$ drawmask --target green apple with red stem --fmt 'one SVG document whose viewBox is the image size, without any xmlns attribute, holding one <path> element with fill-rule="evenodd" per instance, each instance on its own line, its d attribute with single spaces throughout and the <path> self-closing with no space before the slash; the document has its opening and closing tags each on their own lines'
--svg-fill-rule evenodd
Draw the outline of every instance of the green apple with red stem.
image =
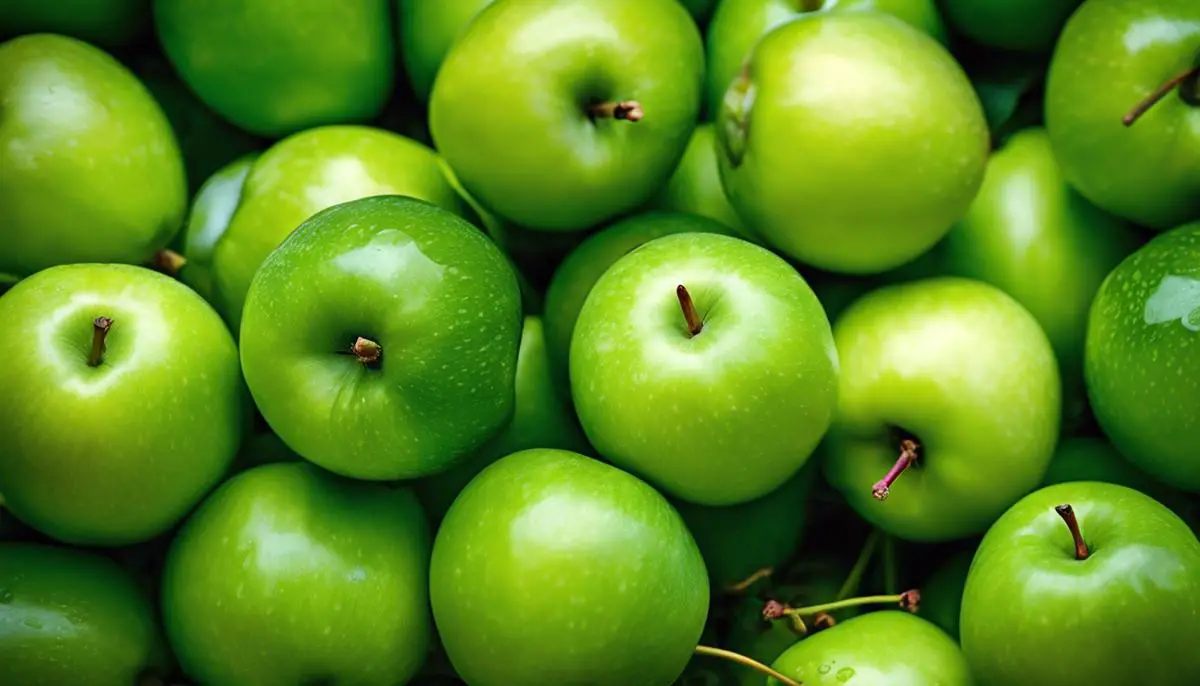
<svg viewBox="0 0 1200 686">
<path fill-rule="evenodd" d="M 957 32 L 982 45 L 1008 50 L 1032 52 L 1049 52 L 1054 46 L 1064 25 L 1072 13 L 1082 4 L 1083 0 L 941 0 L 940 6 L 947 22 Z"/>
<path fill-rule="evenodd" d="M 649 204 L 649 208 L 665 211 L 690 213 L 709 218 L 726 225 L 738 235 L 754 242 L 761 242 L 761 238 L 747 228 L 730 204 L 721 181 L 717 158 L 717 147 L 715 129 L 713 123 L 702 123 L 695 128 L 684 155 L 676 169 L 666 184 Z"/>
</svg>

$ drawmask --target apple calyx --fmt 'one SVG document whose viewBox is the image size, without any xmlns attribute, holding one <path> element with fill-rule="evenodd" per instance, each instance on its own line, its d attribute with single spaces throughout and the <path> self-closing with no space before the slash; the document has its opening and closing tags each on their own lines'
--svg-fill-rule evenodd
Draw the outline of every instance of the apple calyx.
<svg viewBox="0 0 1200 686">
<path fill-rule="evenodd" d="M 588 110 L 589 115 L 594 119 L 601 118 L 609 118 L 633 122 L 639 122 L 644 116 L 644 111 L 641 104 L 633 99 L 614 102 L 604 102 L 592 105 Z"/>
<path fill-rule="evenodd" d="M 898 604 L 900 608 L 911 613 L 917 613 L 921 596 L 919 590 L 913 589 L 899 594 L 867 596 L 849 598 L 811 606 L 794 608 L 784 603 L 772 600 L 767 601 L 762 612 L 763 620 L 774 621 L 786 618 L 801 618 L 805 617 L 816 618 L 823 614 L 847 608 L 875 604 Z"/>
<path fill-rule="evenodd" d="M 718 658 L 750 668 L 787 686 L 802 686 L 802 683 L 784 675 L 770 667 L 751 658 L 728 650 L 709 646 L 699 645 L 695 648 L 694 654 Z"/>
<path fill-rule="evenodd" d="M 1075 559 L 1081 561 L 1088 559 L 1090 556 L 1090 551 L 1088 546 L 1082 535 L 1077 518 L 1071 505 L 1067 504 L 1055 506 L 1055 511 L 1063 520 L 1066 524 L 1072 536 L 1075 549 Z"/>
<path fill-rule="evenodd" d="M 703 329 L 703 322 L 697 311 L 689 293 L 684 285 L 677 285 L 676 294 L 682 310 L 687 328 L 689 338 L 693 337 L 701 333 Z"/>
<path fill-rule="evenodd" d="M 170 249 L 163 249 L 155 253 L 149 266 L 153 269 L 173 278 L 176 278 L 187 263 L 187 259 L 182 255 Z"/>
<path fill-rule="evenodd" d="M 382 355 L 382 347 L 375 341 L 362 337 L 358 337 L 350 350 L 355 356 L 359 362 L 365 365 L 373 365 L 380 362 Z"/>
<path fill-rule="evenodd" d="M 1200 63 L 1173 77 L 1172 77 L 1139 103 L 1128 113 L 1122 118 L 1122 122 L 1127 128 L 1135 123 L 1146 113 L 1173 91 L 1178 90 L 1182 98 L 1191 106 L 1200 106 Z"/>
<path fill-rule="evenodd" d="M 93 333 L 91 350 L 89 355 L 87 364 L 91 367 L 97 367 L 103 362 L 103 356 L 106 351 L 106 339 L 112 325 L 113 321 L 110 317 L 99 316 L 93 320 Z"/>
<path fill-rule="evenodd" d="M 897 460 L 882 479 L 872 486 L 872 493 L 875 498 L 880 501 L 886 500 L 890 493 L 890 488 L 899 476 L 917 461 L 919 457 L 918 451 L 919 446 L 915 440 L 907 438 L 900 441 L 900 454 Z"/>
<path fill-rule="evenodd" d="M 722 105 L 717 117 L 716 137 L 723 154 L 733 168 L 740 166 L 746 152 L 747 142 L 751 116 L 756 96 L 756 88 L 750 74 L 748 62 L 725 92 Z"/>
<path fill-rule="evenodd" d="M 745 592 L 753 585 L 759 581 L 771 577 L 774 572 L 774 568 L 770 567 L 765 567 L 754 572 L 741 581 L 729 585 L 725 587 L 726 592 L 734 594 Z"/>
</svg>

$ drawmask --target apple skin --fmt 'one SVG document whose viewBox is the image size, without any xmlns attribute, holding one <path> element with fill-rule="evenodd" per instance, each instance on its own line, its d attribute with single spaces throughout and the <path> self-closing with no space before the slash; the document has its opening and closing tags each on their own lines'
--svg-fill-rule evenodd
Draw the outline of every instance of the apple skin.
<svg viewBox="0 0 1200 686">
<path fill-rule="evenodd" d="M 1200 217 L 1200 176 L 1195 173 L 1194 160 L 1200 153 L 1200 107 L 1189 105 L 1177 92 L 1168 95 L 1130 127 L 1123 126 L 1122 118 L 1163 84 L 1193 66 L 1199 46 L 1193 28 L 1200 19 L 1200 6 L 1191 0 L 1160 0 L 1156 2 L 1127 2 L 1123 0 L 1088 0 L 1069 18 L 1056 45 L 1048 73 L 1045 94 L 1045 120 L 1055 154 L 1069 183 L 1097 206 L 1148 228 L 1166 230 Z M 1147 40 L 1127 40 L 1127 36 L 1146 34 Z"/>
<path fill-rule="evenodd" d="M 1061 383 L 1051 345 L 1031 314 L 999 289 L 981 282 L 955 277 L 940 277 L 879 288 L 856 301 L 836 320 L 834 335 L 842 367 L 836 419 L 825 439 L 824 461 L 827 479 L 863 518 L 884 531 L 905 540 L 920 542 L 948 541 L 983 533 L 1008 507 L 1040 484 L 1054 451 L 1060 424 Z M 900 475 L 886 500 L 875 500 L 871 488 L 898 459 L 900 431 L 913 436 L 920 447 L 917 466 Z"/>
<path fill-rule="evenodd" d="M 1096 481 L 1121 485 L 1140 491 L 1164 503 L 1174 495 L 1172 489 L 1152 477 L 1125 459 L 1109 441 L 1099 437 L 1073 437 L 1061 439 L 1041 485 L 1046 486 L 1076 481 Z"/>
<path fill-rule="evenodd" d="M 724 506 L 745 503 L 777 489 L 804 465 L 830 424 L 837 402 L 838 357 L 828 322 L 818 300 L 801 276 L 787 262 L 760 246 L 733 237 L 707 233 L 681 233 L 654 239 L 619 260 L 600 277 L 588 296 L 575 327 L 569 357 L 572 397 L 586 436 L 599 453 L 615 465 L 643 476 L 670 496 L 701 505 Z M 679 285 L 686 286 L 705 329 L 690 337 L 676 293 Z"/>
<path fill-rule="evenodd" d="M 850 682 L 867 686 L 971 686 L 975 683 L 962 652 L 952 639 L 932 623 L 904 611 L 887 610 L 867 613 L 847 620 L 796 643 L 771 664 L 774 669 L 809 686 L 838 686 Z M 767 686 L 779 686 L 779 680 L 767 678 Z"/>
<path fill-rule="evenodd" d="M 683 521 L 665 498 L 644 482 L 607 464 L 564 450 L 528 450 L 505 457 L 480 473 L 453 503 L 436 536 L 430 570 L 431 602 L 438 632 L 455 670 L 472 686 L 541 686 L 548 681 L 597 686 L 669 686 L 685 669 L 705 625 L 709 596 L 704 562 Z"/>
<path fill-rule="evenodd" d="M 240 202 L 245 181 L 258 157 L 258 153 L 249 153 L 223 166 L 202 183 L 194 198 L 183 229 L 179 235 L 181 252 L 186 261 L 178 272 L 178 278 L 196 291 L 215 307 L 221 304 L 214 275 L 213 262 L 216 247 L 227 231 L 231 220 Z"/>
<path fill-rule="evenodd" d="M 0 659 L 8 684 L 86 684 L 90 686 L 128 686 L 147 676 L 165 677 L 170 664 L 153 607 L 131 577 L 112 560 L 81 550 L 41 544 L 3 543 L 0 549 Z"/>
<path fill-rule="evenodd" d="M 343 479 L 303 462 L 264 465 L 234 476 L 209 497 L 186 523 L 170 546 L 164 574 L 162 605 L 167 634 L 184 671 L 200 683 L 234 686 L 291 686 L 322 681 L 387 686 L 406 683 L 425 662 L 432 634 L 428 603 L 428 563 L 431 545 L 428 523 L 414 495 L 406 488 Z"/>
<path fill-rule="evenodd" d="M 143 263 L 171 240 L 180 227 L 186 206 L 186 184 L 182 158 L 167 118 L 152 96 L 129 70 L 103 51 L 72 38 L 47 33 L 17 37 L 0 45 L 0 99 L 5 105 L 0 125 L 0 222 L 5 228 L 0 237 L 0 272 L 23 277 L 54 265 L 87 262 Z"/>
<path fill-rule="evenodd" d="M 1098 423 L 1120 453 L 1150 475 L 1183 490 L 1200 493 L 1200 454 L 1194 447 L 1200 439 L 1200 425 L 1194 408 L 1200 407 L 1200 378 L 1189 372 L 1200 365 L 1200 231 L 1200 221 L 1160 234 L 1119 264 L 1103 282 L 1093 302 L 1088 325 L 1085 353 L 1085 375 L 1089 397 Z"/>
<path fill-rule="evenodd" d="M 959 638 L 959 624 L 962 599 L 968 573 L 975 553 L 974 548 L 955 553 L 927 578 L 925 583 L 920 588 L 921 596 L 918 614 L 943 630 L 957 642 Z"/>
<path fill-rule="evenodd" d="M 53 267 L 25 279 L 1 299 L 0 372 L 0 424 L 0 479 L 5 507 L 32 527 L 66 543 L 102 546 L 124 545 L 147 540 L 171 528 L 224 476 L 238 449 L 248 407 L 233 338 L 212 308 L 183 284 L 148 269 L 127 265 L 78 264 Z M 100 366 L 87 365 L 93 338 L 93 318 L 104 316 L 113 320 Z"/>
<path fill-rule="evenodd" d="M 1148 684 L 1178 686 L 1200 683 L 1200 654 L 1194 649 L 1200 639 L 1200 543 L 1193 532 L 1172 512 L 1148 496 L 1122 486 L 1095 482 L 1077 482 L 1045 487 L 1023 498 L 992 526 L 981 543 L 968 576 L 961 612 L 961 639 L 963 650 L 981 686 L 1076 684 Z M 1085 561 L 1076 560 L 1071 534 L 1055 509 L 1060 504 L 1071 504 L 1091 553 Z"/>
<path fill-rule="evenodd" d="M 251 284 L 241 331 L 241 359 L 246 382 L 266 422 L 296 453 L 326 469 L 348 477 L 372 480 L 412 479 L 445 470 L 493 437 L 512 418 L 515 371 L 522 321 L 519 286 L 506 258 L 484 234 L 461 218 L 430 203 L 406 196 L 377 196 L 335 205 L 304 222 L 266 259 Z M 358 337 L 367 337 L 383 348 L 377 369 L 348 354 Z"/>
<path fill-rule="evenodd" d="M 579 0 L 566 4 L 553 0 L 512 0 L 489 6 L 471 22 L 445 58 L 434 85 L 430 103 L 430 127 L 435 144 L 470 193 L 494 213 L 527 229 L 572 231 L 590 228 L 642 206 L 666 183 L 684 153 L 698 116 L 704 72 L 703 43 L 693 19 L 676 0 Z M 592 117 L 587 110 L 592 104 L 637 100 L 646 115 L 638 122 Z M 526 35 L 539 35 L 532 43 Z"/>
<path fill-rule="evenodd" d="M 466 27 L 480 11 L 495 0 L 395 0 L 396 6 L 400 52 L 405 70 L 417 98 L 423 103 L 428 103 L 436 76 L 447 53 Z"/>
<path fill-rule="evenodd" d="M 46 33 L 65 35 L 96 45 L 108 48 L 125 46 L 138 37 L 148 26 L 150 0 L 5 0 L 0 6 L 0 41 L 27 34 Z"/>
<path fill-rule="evenodd" d="M 777 27 L 759 41 L 746 69 L 729 88 L 717 119 L 720 174 L 731 204 L 745 223 L 781 254 L 822 270 L 871 275 L 898 267 L 931 249 L 967 210 L 983 179 L 991 141 L 981 104 L 966 74 L 941 44 L 897 18 L 878 12 L 825 12 Z"/>
<path fill-rule="evenodd" d="M 948 24 L 959 33 L 982 45 L 1015 51 L 1048 52 L 1052 50 L 1064 25 L 1072 13 L 1082 4 L 1083 0 L 941 0 L 942 12 Z"/>
<path fill-rule="evenodd" d="M 695 128 L 684 155 L 674 173 L 648 207 L 655 210 L 696 214 L 720 222 L 745 239 L 761 243 L 761 238 L 746 227 L 730 204 L 721 182 L 717 158 L 717 148 L 714 124 L 702 123 Z"/>
</svg>

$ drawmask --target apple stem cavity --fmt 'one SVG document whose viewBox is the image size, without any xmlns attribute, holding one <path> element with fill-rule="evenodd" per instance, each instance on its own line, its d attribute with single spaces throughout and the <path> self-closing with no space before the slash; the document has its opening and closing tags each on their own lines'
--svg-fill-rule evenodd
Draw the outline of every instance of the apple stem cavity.
<svg viewBox="0 0 1200 686">
<path fill-rule="evenodd" d="M 102 316 L 96 317 L 93 321 L 93 333 L 91 349 L 88 360 L 88 366 L 93 367 L 97 367 L 102 363 L 104 354 L 106 350 L 106 339 L 113 322 L 111 318 Z"/>
<path fill-rule="evenodd" d="M 696 309 L 689 293 L 684 285 L 678 285 L 676 291 L 677 297 L 681 307 L 685 320 L 689 337 L 693 337 L 701 333 L 703 329 L 703 323 Z"/>
<path fill-rule="evenodd" d="M 1075 556 L 1076 560 L 1087 560 L 1090 556 L 1090 551 L 1088 546 L 1082 535 L 1077 518 L 1071 505 L 1067 504 L 1055 506 L 1055 511 L 1063 520 L 1066 524 L 1072 536 L 1075 548 Z"/>
<path fill-rule="evenodd" d="M 1134 107 L 1131 111 L 1122 118 L 1122 123 L 1129 128 L 1158 103 L 1175 90 L 1191 79 L 1200 78 L 1200 65 L 1196 65 L 1186 71 L 1171 78 Z"/>
<path fill-rule="evenodd" d="M 695 650 L 695 654 L 721 659 L 750 668 L 787 686 L 802 686 L 801 683 L 784 675 L 768 666 L 741 654 L 715 647 L 699 645 Z"/>
<path fill-rule="evenodd" d="M 914 440 L 907 438 L 900 441 L 900 455 L 896 461 L 884 477 L 872 486 L 872 493 L 876 500 L 884 501 L 890 494 L 890 488 L 899 476 L 917 461 L 919 445 Z"/>
<path fill-rule="evenodd" d="M 765 620 L 772 621 L 787 618 L 815 617 L 842 609 L 875 604 L 897 604 L 900 608 L 912 613 L 916 612 L 919 606 L 920 592 L 914 589 L 899 594 L 867 596 L 839 600 L 812 606 L 794 608 L 776 601 L 768 601 L 764 607 L 762 615 Z"/>
<path fill-rule="evenodd" d="M 165 249 L 157 251 L 151 261 L 151 268 L 173 278 L 177 278 L 183 268 L 187 263 L 187 259 L 182 255 L 170 249 Z"/>
<path fill-rule="evenodd" d="M 644 116 L 644 111 L 641 104 L 634 100 L 625 100 L 623 101 L 598 103 L 591 106 L 588 111 L 589 115 L 594 119 L 607 118 L 632 122 L 639 122 Z"/>
<path fill-rule="evenodd" d="M 373 365 L 380 362 L 382 355 L 382 347 L 375 341 L 362 337 L 358 337 L 350 350 L 355 356 L 359 362 L 365 365 Z"/>
<path fill-rule="evenodd" d="M 744 579 L 736 583 L 726 586 L 726 592 L 737 594 L 745 591 L 758 581 L 768 578 L 774 574 L 774 569 L 771 567 L 765 567 L 754 572 Z"/>
</svg>

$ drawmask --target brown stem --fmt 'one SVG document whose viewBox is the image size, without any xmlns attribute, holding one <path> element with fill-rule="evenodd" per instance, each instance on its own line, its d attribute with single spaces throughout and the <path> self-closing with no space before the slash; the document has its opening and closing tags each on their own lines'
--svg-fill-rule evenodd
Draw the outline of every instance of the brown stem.
<svg viewBox="0 0 1200 686">
<path fill-rule="evenodd" d="M 177 277 L 182 269 L 187 264 L 187 259 L 182 255 L 170 249 L 164 249 L 155 253 L 150 266 L 154 269 L 171 277 Z"/>
<path fill-rule="evenodd" d="M 801 682 L 796 681 L 761 663 L 748 657 L 728 650 L 707 646 L 697 646 L 694 654 L 720 658 L 744 666 L 757 671 L 767 677 L 772 678 L 787 686 L 802 686 Z"/>
<path fill-rule="evenodd" d="M 375 341 L 362 337 L 358 337 L 350 350 L 362 364 L 367 365 L 378 363 L 381 359 L 382 355 L 382 347 Z"/>
<path fill-rule="evenodd" d="M 1081 532 L 1078 521 L 1071 505 L 1066 504 L 1055 506 L 1055 510 L 1066 524 L 1073 538 L 1075 549 L 1075 556 L 1077 560 L 1085 560 L 1089 558 L 1090 552 Z"/>
<path fill-rule="evenodd" d="M 682 309 L 690 338 L 698 335 L 703 329 L 703 323 L 697 312 L 690 295 L 684 285 L 678 285 L 676 291 L 678 300 Z"/>
<path fill-rule="evenodd" d="M 883 478 L 872 486 L 872 494 L 878 500 L 884 500 L 890 495 L 890 488 L 898 477 L 906 470 L 915 463 L 918 458 L 918 450 L 919 446 L 913 439 L 903 439 L 900 443 L 900 454 L 897 460 Z"/>
<path fill-rule="evenodd" d="M 1127 114 L 1122 119 L 1122 123 L 1127 127 L 1131 126 L 1159 102 L 1190 78 L 1200 75 L 1200 65 L 1196 65 L 1184 72 L 1172 78 L 1163 84 L 1146 98 L 1139 103 Z"/>
<path fill-rule="evenodd" d="M 634 122 L 640 121 L 645 114 L 641 104 L 633 99 L 623 101 L 599 103 L 591 106 L 588 111 L 593 118 L 609 118 Z"/>
<path fill-rule="evenodd" d="M 111 328 L 113 322 L 111 318 L 101 316 L 97 317 L 93 320 L 93 334 L 91 351 L 88 360 L 88 365 L 92 367 L 96 367 L 100 365 L 104 354 L 106 350 L 106 338 Z"/>
</svg>

